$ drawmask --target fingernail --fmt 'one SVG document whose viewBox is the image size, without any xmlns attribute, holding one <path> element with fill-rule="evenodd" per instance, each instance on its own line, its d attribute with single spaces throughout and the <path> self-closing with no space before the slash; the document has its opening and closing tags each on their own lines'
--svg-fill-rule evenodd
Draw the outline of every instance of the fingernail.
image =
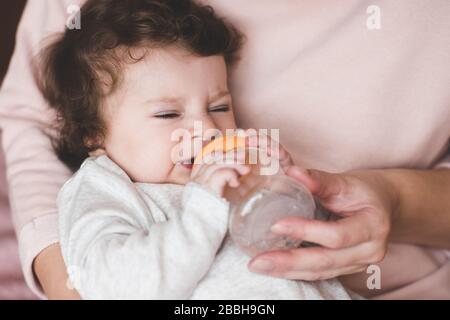
<svg viewBox="0 0 450 320">
<path fill-rule="evenodd" d="M 286 225 L 276 224 L 271 227 L 271 232 L 279 234 L 291 234 L 293 230 L 292 228 Z"/>
<path fill-rule="evenodd" d="M 260 259 L 253 262 L 250 267 L 251 270 L 256 272 L 265 273 L 270 271 L 274 269 L 275 267 L 274 263 L 270 260 L 264 259 Z"/>
</svg>

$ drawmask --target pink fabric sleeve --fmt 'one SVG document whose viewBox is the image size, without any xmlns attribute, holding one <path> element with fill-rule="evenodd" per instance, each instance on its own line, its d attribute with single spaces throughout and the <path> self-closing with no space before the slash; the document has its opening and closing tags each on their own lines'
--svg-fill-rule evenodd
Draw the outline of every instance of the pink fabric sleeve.
<svg viewBox="0 0 450 320">
<path fill-rule="evenodd" d="M 44 249 L 54 243 L 58 242 L 56 196 L 61 186 L 70 174 L 69 170 L 58 160 L 52 149 L 50 141 L 45 132 L 46 126 L 53 118 L 53 114 L 46 104 L 36 85 L 32 73 L 32 59 L 42 46 L 42 40 L 50 33 L 63 30 L 67 17 L 66 10 L 69 0 L 29 0 L 21 20 L 16 38 L 16 46 L 10 66 L 0 92 L 0 126 L 3 132 L 2 141 L 5 155 L 7 180 L 9 189 L 9 197 L 13 221 L 19 244 L 19 252 L 24 275 L 27 283 L 33 291 L 41 297 L 45 297 L 35 277 L 32 268 L 33 259 Z"/>
</svg>

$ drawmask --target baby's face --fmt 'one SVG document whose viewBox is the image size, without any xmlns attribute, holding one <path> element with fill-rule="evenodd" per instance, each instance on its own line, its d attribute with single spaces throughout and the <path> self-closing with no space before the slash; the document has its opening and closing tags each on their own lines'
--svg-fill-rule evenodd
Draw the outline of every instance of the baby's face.
<svg viewBox="0 0 450 320">
<path fill-rule="evenodd" d="M 119 165 L 131 178 L 134 182 L 186 184 L 190 178 L 191 168 L 181 163 L 188 161 L 200 151 L 180 152 L 183 148 L 193 143 L 193 139 L 183 138 L 174 141 L 172 134 L 183 129 L 194 137 L 194 122 L 201 121 L 203 132 L 218 129 L 223 135 L 226 129 L 236 129 L 232 107 L 232 103 L 227 84 L 227 73 L 224 58 L 220 56 L 196 57 L 180 49 L 152 49 L 141 62 L 125 65 L 123 81 L 119 89 L 107 98 L 102 113 L 106 123 L 106 134 L 103 146 L 107 155 Z M 204 143 L 211 138 L 211 134 L 203 137 Z"/>
</svg>

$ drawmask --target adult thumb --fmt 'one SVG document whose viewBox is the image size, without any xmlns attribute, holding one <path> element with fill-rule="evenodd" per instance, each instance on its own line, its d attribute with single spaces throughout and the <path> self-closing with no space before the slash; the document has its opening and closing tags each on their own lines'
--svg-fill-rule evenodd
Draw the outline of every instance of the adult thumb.
<svg viewBox="0 0 450 320">
<path fill-rule="evenodd" d="M 330 173 L 318 170 L 309 169 L 309 170 L 301 168 L 297 166 L 292 166 L 286 170 L 286 174 L 307 187 L 313 195 L 317 197 L 321 200 L 326 201 L 345 192 L 348 187 L 348 185 L 344 175 L 340 174 Z"/>
</svg>

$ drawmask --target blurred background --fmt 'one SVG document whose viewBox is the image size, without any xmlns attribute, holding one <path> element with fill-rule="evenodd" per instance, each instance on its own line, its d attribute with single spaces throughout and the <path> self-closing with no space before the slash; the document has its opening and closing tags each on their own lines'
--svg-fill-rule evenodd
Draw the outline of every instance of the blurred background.
<svg viewBox="0 0 450 320">
<path fill-rule="evenodd" d="M 0 156 L 0 299 L 35 299 L 35 297 L 25 284 L 20 267 L 17 244 L 9 210 L 3 151 L 1 147 Z M 17 26 L 27 0 L 10 0 L 8 1 L 0 1 L 0 85 L 6 73 L 12 53 L 14 49 L 14 43 Z"/>
<path fill-rule="evenodd" d="M 10 0 L 8 1 L 0 1 L 0 22 L 1 26 L 0 31 L 0 83 L 1 83 L 7 70 L 9 62 L 14 46 L 14 40 L 16 29 L 24 7 L 27 0 Z"/>
</svg>

